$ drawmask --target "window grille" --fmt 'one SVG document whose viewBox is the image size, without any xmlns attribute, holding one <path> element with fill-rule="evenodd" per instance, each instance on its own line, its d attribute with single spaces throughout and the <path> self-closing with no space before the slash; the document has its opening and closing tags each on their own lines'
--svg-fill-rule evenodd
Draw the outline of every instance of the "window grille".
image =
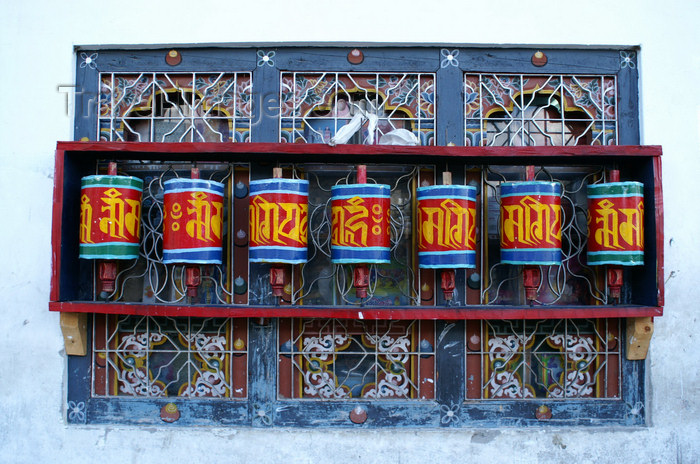
<svg viewBox="0 0 700 464">
<path fill-rule="evenodd" d="M 393 144 L 402 132 L 411 134 L 406 140 L 412 140 L 414 145 L 435 145 L 435 74 L 341 73 L 326 72 L 316 73 L 297 73 L 287 72 L 281 74 L 280 115 L 280 141 L 295 143 L 329 143 L 340 129 L 358 115 L 364 116 L 362 128 L 349 143 L 366 143 Z M 376 125 L 371 124 L 369 115 L 377 117 Z"/>
<path fill-rule="evenodd" d="M 247 324 L 245 319 L 213 318 L 183 318 L 98 315 L 94 319 L 93 374 L 93 395 L 99 397 L 125 396 L 162 398 L 171 397 L 198 398 L 230 398 L 241 399 L 247 397 Z"/>
<path fill-rule="evenodd" d="M 94 322 L 94 359 L 93 392 L 94 396 L 198 397 L 245 398 L 247 394 L 247 319 L 182 319 L 151 317 L 112 317 L 96 316 Z M 99 140 L 113 141 L 202 142 L 249 142 L 251 137 L 252 103 L 252 73 L 100 73 Z M 167 266 L 162 263 L 163 180 L 188 174 L 189 168 L 175 164 L 147 165 L 139 162 L 120 167 L 144 179 L 141 257 L 118 275 L 114 294 L 99 297 L 126 302 L 196 302 L 187 296 L 184 284 L 184 266 Z M 205 268 L 197 302 L 206 304 L 233 302 L 233 287 L 230 274 L 222 265 Z M 233 165 L 200 166 L 205 177 L 225 182 L 234 170 Z M 226 215 L 224 221 L 228 230 L 231 219 Z"/>
<path fill-rule="evenodd" d="M 484 399 L 571 398 L 605 398 L 619 396 L 619 328 L 617 320 L 600 320 L 592 321 L 562 320 L 534 321 L 475 321 L 467 324 L 467 397 Z M 617 88 L 615 76 L 602 76 L 464 73 L 465 145 L 477 146 L 548 146 L 617 144 Z M 597 271 L 585 264 L 587 225 L 585 185 L 604 181 L 604 167 L 590 168 L 538 166 L 535 179 L 559 182 L 562 187 L 562 252 L 564 256 L 561 266 L 541 266 L 544 283 L 540 289 L 538 305 L 608 303 L 605 285 Z M 486 257 L 488 272 L 481 281 L 481 304 L 524 304 L 518 267 L 499 264 L 499 204 L 498 185 L 504 181 L 525 180 L 524 173 L 503 166 L 488 166 L 481 173 L 485 188 L 486 230 L 482 237 L 482 256 Z"/>
<path fill-rule="evenodd" d="M 469 146 L 520 146 L 611 145 L 617 144 L 617 85 L 615 76 L 507 74 L 464 74 L 465 144 Z"/>
<path fill-rule="evenodd" d="M 324 400 L 361 399 L 388 400 L 393 399 L 433 399 L 435 382 L 434 321 L 369 321 L 326 319 L 285 319 L 280 321 L 279 378 L 279 398 L 320 399 Z"/>
<path fill-rule="evenodd" d="M 467 399 L 579 399 L 616 398 L 620 396 L 620 349 L 619 324 L 617 319 L 592 320 L 490 321 L 471 321 L 467 323 L 466 344 Z"/>
<path fill-rule="evenodd" d="M 99 119 L 98 134 L 100 140 L 112 141 L 197 142 L 244 142 L 250 139 L 252 112 L 252 73 L 100 73 Z"/>
</svg>

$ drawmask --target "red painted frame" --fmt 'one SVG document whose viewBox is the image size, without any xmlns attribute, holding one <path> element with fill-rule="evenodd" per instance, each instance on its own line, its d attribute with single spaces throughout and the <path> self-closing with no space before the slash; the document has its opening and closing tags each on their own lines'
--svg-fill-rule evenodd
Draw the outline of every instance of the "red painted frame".
<svg viewBox="0 0 700 464">
<path fill-rule="evenodd" d="M 197 143 L 83 142 L 57 142 L 54 183 L 52 238 L 52 269 L 49 307 L 50 311 L 163 316 L 223 317 L 322 317 L 364 319 L 535 319 L 580 318 L 655 317 L 663 315 L 664 296 L 663 205 L 661 174 L 661 146 L 575 146 L 553 147 L 477 147 L 435 146 L 425 147 L 342 145 L 331 147 L 319 144 L 249 143 L 243 144 Z M 365 160 L 375 158 L 400 160 L 433 157 L 471 158 L 475 163 L 487 161 L 492 164 L 526 164 L 528 159 L 535 163 L 544 159 L 561 163 L 586 162 L 603 158 L 607 160 L 637 158 L 651 160 L 653 168 L 656 266 L 657 304 L 652 306 L 569 306 L 565 307 L 525 306 L 475 306 L 453 307 L 418 306 L 400 307 L 311 307 L 297 306 L 187 305 L 62 301 L 60 297 L 62 225 L 66 155 L 84 161 L 103 159 L 144 159 L 143 154 L 154 160 L 190 159 L 195 154 L 199 161 L 269 159 L 332 156 L 345 159 L 360 156 Z"/>
</svg>

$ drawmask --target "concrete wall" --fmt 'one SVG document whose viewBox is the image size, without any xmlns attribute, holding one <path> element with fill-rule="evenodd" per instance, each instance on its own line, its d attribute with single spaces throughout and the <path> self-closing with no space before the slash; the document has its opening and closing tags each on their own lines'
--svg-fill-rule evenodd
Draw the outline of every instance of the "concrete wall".
<svg viewBox="0 0 700 464">
<path fill-rule="evenodd" d="M 512 0 L 493 2 L 444 1 L 440 2 L 358 0 L 339 8 L 324 2 L 297 1 L 293 10 L 280 1 L 198 3 L 173 1 L 156 5 L 141 1 L 109 2 L 81 0 L 68 4 L 62 1 L 3 2 L 0 20 L 0 265 L 0 462 L 144 462 L 156 458 L 187 459 L 197 462 L 448 462 L 700 462 L 700 356 L 696 353 L 700 258 L 700 215 L 694 195 L 700 173 L 700 99 L 694 86 L 700 75 L 700 37 L 696 25 L 700 2 L 635 0 L 571 2 Z M 53 151 L 57 140 L 70 140 L 72 126 L 65 95 L 56 88 L 74 81 L 73 45 L 235 42 L 275 42 L 280 41 L 353 41 L 507 44 L 641 45 L 642 143 L 664 146 L 665 241 L 667 302 L 664 317 L 657 320 L 648 362 L 650 427 L 642 429 L 493 430 L 448 432 L 387 430 L 366 432 L 227 429 L 186 429 L 65 426 L 64 417 L 66 366 L 57 314 L 48 312 Z"/>
</svg>

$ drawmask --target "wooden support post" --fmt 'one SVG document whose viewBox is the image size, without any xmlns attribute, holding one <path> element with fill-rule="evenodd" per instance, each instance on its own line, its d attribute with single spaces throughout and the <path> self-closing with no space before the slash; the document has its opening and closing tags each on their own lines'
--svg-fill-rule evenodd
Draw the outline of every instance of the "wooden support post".
<svg viewBox="0 0 700 464">
<path fill-rule="evenodd" d="M 60 315 L 60 325 L 64 339 L 65 350 L 68 355 L 85 356 L 87 353 L 87 313 L 68 313 L 62 312 Z"/>
<path fill-rule="evenodd" d="M 650 342 L 653 334 L 653 322 L 651 317 L 640 317 L 636 318 L 627 318 L 627 328 L 626 332 L 627 338 L 626 356 L 628 360 L 639 360 L 646 359 Z"/>
<path fill-rule="evenodd" d="M 444 171 L 442 174 L 442 181 L 443 185 L 451 185 L 452 183 L 452 173 L 448 171 Z"/>
</svg>

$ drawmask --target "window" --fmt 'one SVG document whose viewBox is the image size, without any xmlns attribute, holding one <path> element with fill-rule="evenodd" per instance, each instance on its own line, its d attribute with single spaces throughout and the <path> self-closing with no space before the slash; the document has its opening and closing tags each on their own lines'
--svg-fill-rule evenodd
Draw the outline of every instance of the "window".
<svg viewBox="0 0 700 464">
<path fill-rule="evenodd" d="M 617 145 L 617 87 L 614 75 L 587 76 L 583 75 L 501 74 L 465 74 L 465 145 L 503 146 Z"/>
<path fill-rule="evenodd" d="M 395 74 L 336 73 L 332 72 L 316 73 L 288 73 L 281 73 L 280 118 L 281 125 L 280 141 L 299 143 L 328 143 L 336 132 L 359 114 L 370 114 L 377 117 L 376 123 L 365 117 L 365 122 L 352 141 L 354 143 L 368 143 L 391 144 L 400 134 L 407 138 L 407 143 L 426 145 L 435 145 L 434 134 L 435 120 L 434 107 L 435 95 L 434 74 L 409 73 Z M 412 136 L 408 136 L 404 131 L 409 132 Z"/>
<path fill-rule="evenodd" d="M 586 185 L 604 179 L 610 158 L 532 158 L 532 179 L 553 181 L 562 187 L 562 266 L 542 266 L 542 282 L 532 303 L 523 292 L 524 276 L 521 268 L 500 262 L 499 208 L 501 183 L 526 180 L 525 161 L 512 157 L 452 157 L 432 148 L 450 144 L 477 147 L 539 147 L 637 145 L 636 75 L 619 50 L 549 50 L 551 66 L 530 65 L 533 49 L 446 49 L 427 47 L 362 49 L 359 64 L 352 49 L 340 47 L 280 47 L 273 50 L 238 48 L 185 48 L 176 52 L 184 57 L 181 64 L 164 64 L 165 50 L 131 51 L 139 63 L 128 61 L 120 50 L 84 50 L 91 62 L 78 68 L 76 137 L 109 142 L 163 142 L 268 143 L 276 156 L 252 146 L 225 157 L 210 144 L 159 153 L 157 146 L 120 145 L 119 171 L 143 179 L 140 258 L 118 268 L 113 292 L 101 294 L 94 262 L 74 259 L 78 266 L 56 300 L 68 300 L 110 305 L 118 314 L 90 314 L 89 356 L 69 356 L 68 420 L 75 423 L 159 423 L 273 426 L 399 426 L 446 427 L 543 424 L 643 424 L 644 363 L 624 358 L 624 313 L 573 311 L 565 318 L 557 307 L 610 307 L 604 272 L 586 265 Z M 352 292 L 353 266 L 331 263 L 329 250 L 332 218 L 329 213 L 333 185 L 353 182 L 357 171 L 347 148 L 331 153 L 311 144 L 337 143 L 368 145 L 419 145 L 426 155 L 368 158 L 367 182 L 390 186 L 391 263 L 369 267 L 370 294 L 364 299 Z M 442 171 L 451 171 L 454 184 L 475 186 L 479 227 L 476 268 L 455 272 L 455 293 L 449 301 L 440 289 L 440 271 L 416 267 L 415 188 L 439 183 Z M 189 266 L 162 264 L 163 182 L 188 175 L 194 166 L 201 178 L 223 183 L 225 189 L 223 263 L 201 267 L 197 292 L 188 292 Z M 308 263 L 289 266 L 279 297 L 270 288 L 270 264 L 248 261 L 248 201 L 250 181 L 269 178 L 276 166 L 284 177 L 308 179 Z M 625 306 L 658 306 L 657 299 L 635 285 L 636 276 L 657 283 L 649 270 L 628 270 L 622 297 Z M 72 172 L 105 171 L 110 158 L 95 146 L 95 165 L 76 162 Z M 181 308 L 181 317 L 128 309 L 140 304 Z M 621 158 L 619 165 L 639 179 L 649 174 Z M 436 317 L 408 317 L 423 307 L 442 308 Z M 267 317 L 266 307 L 288 308 L 278 317 Z M 187 55 L 197 51 L 196 65 L 188 65 Z M 251 308 L 228 316 L 228 308 Z M 189 307 L 203 308 L 198 316 L 187 312 Z M 444 317 L 453 307 L 462 317 Z M 499 310 L 512 307 L 523 308 L 519 313 Z M 524 315 L 530 303 L 539 310 Z"/>
<path fill-rule="evenodd" d="M 99 139 L 104 141 L 215 142 L 245 141 L 250 138 L 252 91 L 251 73 L 137 73 L 112 73 L 100 73 L 99 126 Z"/>
</svg>

